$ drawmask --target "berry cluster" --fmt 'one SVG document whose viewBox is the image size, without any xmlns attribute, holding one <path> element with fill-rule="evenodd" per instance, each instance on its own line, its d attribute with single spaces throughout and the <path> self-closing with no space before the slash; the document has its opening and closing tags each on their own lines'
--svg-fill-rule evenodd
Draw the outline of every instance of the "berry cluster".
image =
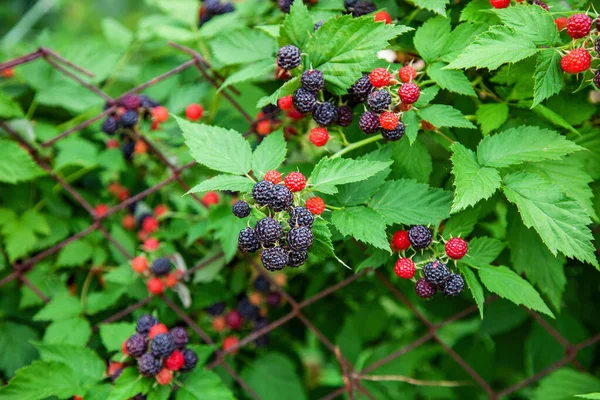
<svg viewBox="0 0 600 400">
<path fill-rule="evenodd" d="M 457 296 L 464 290 L 464 280 L 462 276 L 451 272 L 447 264 L 443 259 L 460 260 L 468 253 L 468 243 L 460 238 L 452 238 L 445 243 L 445 255 L 438 258 L 434 252 L 432 259 L 416 264 L 411 257 L 407 257 L 403 254 L 411 247 L 415 250 L 423 250 L 431 246 L 433 242 L 433 235 L 430 229 L 421 225 L 411 227 L 408 231 L 404 230 L 397 231 L 393 236 L 391 242 L 392 250 L 402 252 L 402 257 L 398 259 L 394 267 L 395 274 L 402 279 L 412 279 L 415 283 L 415 291 L 420 298 L 431 298 L 439 291 L 448 296 Z M 419 268 L 424 276 L 416 280 L 415 275 Z M 421 267 L 417 264 L 425 264 Z"/>
<path fill-rule="evenodd" d="M 228 2 L 223 2 L 220 0 L 203 0 L 199 10 L 199 25 L 204 24 L 209 21 L 214 17 L 220 15 L 233 12 L 235 9 L 233 4 Z"/>
<path fill-rule="evenodd" d="M 150 265 L 150 263 L 145 255 L 138 255 L 131 262 L 132 270 L 147 279 L 146 285 L 149 293 L 156 295 L 162 294 L 166 288 L 171 288 L 177 285 L 182 275 L 182 271 L 178 269 L 172 272 L 172 263 L 170 259 L 166 257 L 155 258 Z"/>
<path fill-rule="evenodd" d="M 160 386 L 170 384 L 176 372 L 187 372 L 193 370 L 196 366 L 198 359 L 197 355 L 193 350 L 185 348 L 189 340 L 187 332 L 181 327 L 175 327 L 170 331 L 152 315 L 144 315 L 137 320 L 136 333 L 123 342 L 122 349 L 123 354 L 136 359 L 139 373 L 146 378 L 154 377 Z"/>
<path fill-rule="evenodd" d="M 572 38 L 575 48 L 564 55 L 561 59 L 561 67 L 565 73 L 576 74 L 587 71 L 591 67 L 592 59 L 596 59 L 600 58 L 600 37 L 597 32 L 592 35 L 592 30 L 593 20 L 586 13 L 574 14 L 568 18 L 557 18 L 555 21 L 558 30 L 566 29 L 567 34 Z M 600 89 L 600 70 L 594 71 L 593 81 L 596 87 Z M 596 20 L 596 31 L 600 29 L 600 19 Z"/>
</svg>

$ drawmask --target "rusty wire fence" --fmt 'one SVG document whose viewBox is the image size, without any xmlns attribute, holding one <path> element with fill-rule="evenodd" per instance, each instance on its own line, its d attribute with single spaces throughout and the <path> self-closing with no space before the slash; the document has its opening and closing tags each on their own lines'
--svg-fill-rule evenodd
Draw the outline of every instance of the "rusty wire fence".
<svg viewBox="0 0 600 400">
<path fill-rule="evenodd" d="M 473 305 L 438 323 L 431 322 L 381 271 L 366 269 L 343 280 L 302 301 L 296 300 L 272 279 L 266 271 L 249 258 L 247 260 L 258 273 L 265 276 L 291 306 L 291 311 L 263 328 L 255 331 L 239 341 L 237 345 L 225 351 L 218 350 L 213 361 L 206 365 L 207 370 L 222 366 L 248 395 L 257 400 L 261 398 L 230 365 L 225 356 L 234 357 L 238 349 L 277 329 L 293 319 L 299 319 L 338 360 L 344 384 L 320 400 L 336 399 L 345 395 L 352 400 L 359 394 L 370 399 L 376 399 L 363 385 L 363 381 L 379 380 L 370 373 L 426 343 L 433 341 L 466 372 L 477 385 L 493 400 L 502 398 L 538 381 L 563 366 L 570 364 L 578 370 L 585 370 L 576 359 L 577 354 L 600 341 L 600 332 L 579 343 L 571 343 L 535 311 L 528 310 L 530 316 L 564 348 L 564 357 L 531 376 L 506 388 L 494 388 L 460 355 L 442 340 L 439 333 L 439 329 L 477 312 L 477 307 Z M 303 312 L 304 308 L 317 302 L 360 279 L 367 274 L 374 274 L 398 301 L 402 303 L 419 319 L 426 329 L 426 333 L 411 343 L 400 348 L 383 358 L 359 370 L 355 369 L 336 345 L 327 338 Z M 67 60 L 48 48 L 40 48 L 31 53 L 0 64 L 0 72 L 30 62 L 45 62 L 105 100 L 110 106 L 101 113 L 63 132 L 51 139 L 33 146 L 4 121 L 0 121 L 0 128 L 26 149 L 35 163 L 48 173 L 93 219 L 93 223 L 83 230 L 26 260 L 15 263 L 11 272 L 0 280 L 1 287 L 15 280 L 26 286 L 46 304 L 50 299 L 27 278 L 27 273 L 40 261 L 56 253 L 67 245 L 95 231 L 99 231 L 116 249 L 129 259 L 134 258 L 103 226 L 103 220 L 171 184 L 176 183 L 187 191 L 189 187 L 182 178 L 182 173 L 192 167 L 196 162 L 176 166 L 144 135 L 136 131 L 130 133 L 132 139 L 142 141 L 171 174 L 168 178 L 147 189 L 128 198 L 101 215 L 96 214 L 93 207 L 67 182 L 55 173 L 36 147 L 48 148 L 64 138 L 89 126 L 116 111 L 119 98 L 113 98 L 94 85 L 87 82 L 82 76 L 94 77 L 91 73 Z M 171 47 L 189 56 L 190 60 L 122 94 L 121 98 L 129 94 L 134 94 L 186 70 L 194 67 L 205 80 L 218 89 L 224 80 L 198 52 L 174 43 L 168 43 Z M 92 328 L 97 332 L 99 325 L 118 321 L 149 303 L 155 298 L 165 303 L 196 334 L 207 344 L 215 344 L 212 339 L 184 310 L 165 295 L 148 297 L 121 310 Z M 239 93 L 235 88 L 229 87 L 219 92 L 244 118 L 250 126 L 244 136 L 252 133 L 257 122 L 240 105 L 236 99 Z M 221 252 L 187 270 L 179 279 L 184 279 L 221 257 Z M 427 383 L 404 376 L 402 381 L 412 384 Z M 192 198 L 202 205 L 201 199 L 192 193 Z M 495 301 L 496 297 L 491 296 L 485 302 Z"/>
</svg>

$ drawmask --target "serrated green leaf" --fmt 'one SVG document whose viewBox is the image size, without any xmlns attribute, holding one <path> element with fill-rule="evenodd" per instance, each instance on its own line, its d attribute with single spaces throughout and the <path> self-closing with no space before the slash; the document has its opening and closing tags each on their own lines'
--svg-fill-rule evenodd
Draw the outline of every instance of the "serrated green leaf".
<svg viewBox="0 0 600 400">
<path fill-rule="evenodd" d="M 392 162 L 369 161 L 338 158 L 322 158 L 312 171 L 311 178 L 311 184 L 315 190 L 323 193 L 332 194 L 337 193 L 337 185 L 365 180 L 390 166 Z"/>
<path fill-rule="evenodd" d="M 236 30 L 223 32 L 210 41 L 210 47 L 216 59 L 220 61 L 223 65 L 246 64 L 255 62 L 259 62 L 272 57 L 276 50 L 276 41 L 270 36 L 261 31 L 245 28 Z"/>
<path fill-rule="evenodd" d="M 466 22 L 460 24 L 454 28 L 444 47 L 441 60 L 449 63 L 455 59 L 469 44 L 473 42 L 476 36 L 484 32 L 487 28 L 483 23 L 472 23 Z M 463 10 L 470 6 L 468 5 Z M 488 2 L 485 0 L 488 5 L 489 6 Z"/>
<path fill-rule="evenodd" d="M 435 104 L 422 109 L 418 112 L 419 116 L 424 120 L 439 128 L 444 127 L 454 127 L 475 129 L 476 127 L 458 110 L 449 105 Z"/>
<path fill-rule="evenodd" d="M 409 225 L 424 224 L 437 225 L 443 220 L 449 217 L 452 197 L 450 192 L 435 188 L 431 188 L 429 185 L 417 182 L 412 180 L 387 181 L 373 197 L 369 204 L 369 206 L 382 215 L 385 219 L 386 224 L 405 224 Z"/>
<path fill-rule="evenodd" d="M 257 106 L 259 108 L 263 107 L 269 104 L 277 104 L 278 99 L 294 93 L 294 91 L 300 87 L 300 81 L 299 77 L 294 77 L 286 82 L 276 90 L 270 96 L 266 96 L 262 98 L 258 101 Z"/>
<path fill-rule="evenodd" d="M 534 74 L 535 83 L 534 90 L 534 99 L 531 107 L 535 107 L 540 103 L 545 100 L 560 92 L 564 84 L 564 75 L 561 70 L 560 65 L 560 61 L 561 57 L 559 53 L 553 49 L 547 49 L 538 53 L 536 67 Z"/>
<path fill-rule="evenodd" d="M 190 189 L 187 193 L 202 193 L 215 190 L 227 190 L 244 193 L 247 193 L 251 191 L 254 183 L 250 178 L 244 176 L 232 175 L 218 175 L 210 179 L 205 180 L 199 184 Z"/>
<path fill-rule="evenodd" d="M 411 145 L 414 143 L 417 138 L 419 129 L 419 124 L 420 124 L 418 116 L 414 110 L 410 110 L 404 114 L 402 120 L 405 125 L 405 133 Z"/>
<path fill-rule="evenodd" d="M 414 45 L 421 57 L 426 61 L 430 63 L 438 59 L 444 52 L 446 44 L 451 35 L 451 20 L 442 16 L 428 19 L 422 26 L 417 29 L 414 39 Z"/>
<path fill-rule="evenodd" d="M 0 388 L 0 397 L 4 400 L 37 400 L 44 399 L 51 396 L 56 396 L 60 398 L 67 398 L 77 393 L 78 389 L 77 378 L 75 372 L 62 363 L 54 362 L 35 361 L 26 367 L 19 369 L 8 385 Z"/>
<path fill-rule="evenodd" d="M 462 260 L 466 263 L 477 267 L 489 265 L 497 258 L 505 247 L 504 243 L 498 239 L 486 237 L 479 237 L 469 241 L 469 249 L 466 257 Z"/>
<path fill-rule="evenodd" d="M 425 9 L 433 12 L 440 15 L 445 16 L 445 7 L 449 4 L 449 0 L 413 0 L 413 1 L 417 7 Z"/>
<path fill-rule="evenodd" d="M 568 368 L 563 368 L 554 372 L 541 380 L 539 387 L 533 393 L 532 400 L 562 400 L 571 399 L 579 393 L 591 391 L 600 391 L 600 379 L 594 376 Z"/>
<path fill-rule="evenodd" d="M 282 131 L 281 129 L 267 136 L 255 150 L 252 157 L 252 170 L 254 174 L 258 179 L 262 179 L 265 173 L 270 170 L 276 170 L 285 159 L 287 152 L 286 142 Z"/>
<path fill-rule="evenodd" d="M 358 206 L 346 208 L 334 211 L 332 215 L 331 222 L 343 235 L 352 237 L 358 240 L 372 245 L 377 248 L 389 251 L 389 245 L 386 233 L 386 222 L 384 217 L 376 211 L 372 209 Z"/>
<path fill-rule="evenodd" d="M 541 298 L 537 291 L 525 280 L 511 270 L 504 266 L 488 266 L 478 268 L 479 277 L 488 290 L 499 295 L 501 297 L 511 301 L 516 304 L 521 305 L 554 318 L 554 315 Z"/>
<path fill-rule="evenodd" d="M 36 346 L 39 352 L 42 360 L 48 362 L 59 362 L 66 365 L 75 372 L 81 386 L 89 387 L 94 385 L 104 379 L 105 367 L 104 361 L 92 350 L 82 347 L 65 343 L 55 344 L 44 344 L 38 343 Z"/>
<path fill-rule="evenodd" d="M 493 26 L 487 31 L 477 36 L 474 42 L 467 47 L 447 68 L 452 69 L 458 69 L 475 67 L 478 68 L 487 68 L 493 71 L 504 64 L 516 62 L 531 56 L 537 52 L 536 45 L 531 41 L 518 35 L 510 28 L 503 26 Z"/>
<path fill-rule="evenodd" d="M 444 238 L 448 239 L 452 237 L 467 237 L 473 230 L 478 221 L 480 211 L 480 207 L 472 207 L 454 215 L 444 223 L 443 234 Z"/>
<path fill-rule="evenodd" d="M 501 9 L 494 9 L 494 11 L 505 25 L 513 29 L 519 35 L 529 40 L 538 45 L 552 46 L 558 42 L 559 34 L 555 24 L 553 16 L 541 7 L 534 5 L 528 5 L 521 7 L 509 7 Z"/>
<path fill-rule="evenodd" d="M 474 272 L 468 267 L 464 265 L 459 263 L 458 268 L 466 283 L 470 290 L 479 310 L 480 316 L 483 320 L 484 304 L 485 300 L 484 293 L 482 286 Z"/>
<path fill-rule="evenodd" d="M 541 104 L 534 106 L 532 104 L 531 108 L 534 112 L 544 118 L 550 122 L 554 125 L 567 129 L 575 134 L 579 135 L 579 132 L 566 120 L 563 117 L 547 107 Z"/>
<path fill-rule="evenodd" d="M 301 0 L 293 2 L 289 12 L 286 16 L 280 30 L 279 41 L 280 48 L 285 45 L 292 44 L 301 49 L 305 48 L 313 31 L 313 20 L 305 4 Z"/>
<path fill-rule="evenodd" d="M 311 254 L 321 258 L 328 258 L 334 256 L 334 250 L 332 241 L 331 236 L 331 232 L 328 225 L 325 221 L 321 219 L 317 219 L 314 223 L 312 229 L 314 240 L 313 244 L 310 251 Z"/>
<path fill-rule="evenodd" d="M 493 10 L 488 0 L 471 0 L 462 10 L 460 16 L 460 21 L 468 21 L 476 23 L 492 25 L 498 23 L 499 19 L 497 15 L 493 13 L 487 12 L 481 12 L 484 10 Z"/>
<path fill-rule="evenodd" d="M 305 400 L 307 399 L 302 382 L 295 367 L 295 364 L 282 354 L 275 352 L 270 352 L 259 357 L 246 367 L 242 372 L 242 377 L 257 393 L 261 399 L 268 400 L 276 400 L 281 399 L 281 394 L 285 393 L 286 400 Z M 264 379 L 265 376 L 272 376 L 268 381 Z M 178 399 L 176 400 L 187 400 L 189 399 Z"/>
<path fill-rule="evenodd" d="M 484 135 L 487 135 L 491 132 L 501 127 L 505 123 L 508 118 L 509 112 L 509 106 L 505 103 L 490 103 L 488 104 L 481 104 L 478 108 L 476 115 L 477 121 L 480 126 Z"/>
<path fill-rule="evenodd" d="M 2 321 L 0 324 L 0 354 L 4 354 L 0 359 L 0 369 L 4 372 L 5 376 L 10 377 L 14 375 L 15 371 L 31 362 L 38 357 L 36 348 L 30 343 L 38 339 L 38 333 L 28 326 L 7 321 Z"/>
<path fill-rule="evenodd" d="M 196 368 L 186 376 L 183 386 L 176 393 L 176 400 L 235 400 L 234 396 L 218 375 L 211 371 L 206 370 L 202 368 Z"/>
<path fill-rule="evenodd" d="M 45 172 L 32 160 L 24 149 L 23 149 L 15 142 L 7 140 L 0 140 L 0 182 L 14 184 L 16 183 L 30 180 L 45 174 Z"/>
<path fill-rule="evenodd" d="M 182 131 L 191 155 L 200 163 L 214 170 L 229 173 L 243 175 L 251 170 L 251 159 L 252 153 L 249 143 L 236 131 L 214 126 L 199 124 L 193 124 L 178 117 L 174 116 Z"/>
<path fill-rule="evenodd" d="M 91 260 L 94 250 L 93 246 L 83 239 L 79 239 L 69 244 L 60 251 L 58 257 L 56 264 L 59 267 L 83 267 L 87 261 Z"/>
<path fill-rule="evenodd" d="M 228 76 L 219 89 L 219 91 L 236 84 L 248 82 L 261 81 L 270 74 L 272 74 L 276 60 L 270 57 L 269 59 L 249 64 L 238 71 Z"/>
<path fill-rule="evenodd" d="M 569 140 L 564 136 L 554 131 L 533 126 L 522 126 L 510 129 L 495 135 L 484 138 L 478 146 L 477 155 L 478 160 L 481 165 L 485 166 L 501 168 L 520 164 L 526 162 L 532 162 L 548 160 L 556 160 L 565 155 L 581 150 L 581 147 Z"/>
<path fill-rule="evenodd" d="M 121 346 L 125 340 L 131 336 L 135 330 L 135 324 L 131 323 L 119 322 L 120 323 L 104 324 L 100 325 L 99 331 L 102 342 L 108 352 L 121 351 Z"/>
<path fill-rule="evenodd" d="M 77 137 L 72 136 L 58 142 L 56 143 L 59 150 L 54 162 L 54 169 L 59 170 L 69 166 L 77 166 L 87 168 L 92 168 L 98 164 L 98 148 L 90 141 Z"/>
<path fill-rule="evenodd" d="M 147 394 L 155 380 L 142 377 L 139 373 L 136 368 L 131 367 L 123 370 L 119 377 L 116 380 L 110 392 L 110 394 L 107 400 L 126 400 L 137 395 L 138 393 Z"/>
<path fill-rule="evenodd" d="M 452 206 L 452 212 L 459 211 L 469 206 L 474 205 L 481 200 L 486 199 L 493 195 L 500 186 L 501 180 L 499 172 L 493 168 L 483 167 L 478 163 L 474 152 L 456 141 L 451 147 L 453 153 L 451 157 L 452 165 L 452 173 L 454 177 L 455 194 Z"/>
<path fill-rule="evenodd" d="M 433 170 L 433 164 L 431 155 L 428 148 L 424 145 L 422 141 L 418 140 L 411 144 L 404 139 L 392 146 L 394 152 L 393 157 L 394 161 L 392 177 L 397 178 L 413 179 L 421 183 L 428 183 Z"/>
<path fill-rule="evenodd" d="M 471 84 L 471 83 L 462 71 L 454 70 L 449 70 L 443 69 L 447 64 L 439 61 L 428 66 L 427 71 L 428 76 L 443 89 L 456 93 L 471 96 L 476 96 L 476 94 Z"/>
<path fill-rule="evenodd" d="M 422 89 L 418 100 L 414 103 L 414 107 L 418 109 L 428 105 L 437 95 L 439 93 L 440 89 L 438 86 L 434 85 Z M 414 112 L 414 109 L 412 109 L 407 112 Z M 404 118 L 406 114 L 402 117 Z"/>
<path fill-rule="evenodd" d="M 81 306 L 79 300 L 75 297 L 66 292 L 61 292 L 53 297 L 32 319 L 36 321 L 52 321 L 70 319 L 77 316 L 81 313 Z"/>
<path fill-rule="evenodd" d="M 85 345 L 88 341 L 92 333 L 90 323 L 86 320 L 79 317 L 74 317 L 74 318 L 55 321 L 47 327 L 44 336 L 44 342 L 48 344 L 54 344 L 69 343 L 75 345 Z"/>
<path fill-rule="evenodd" d="M 547 181 L 537 175 L 526 172 L 517 172 L 504 178 L 503 190 L 508 200 L 517 206 L 525 226 L 534 227 L 546 245 L 555 256 L 559 251 L 569 257 L 575 258 L 598 267 L 598 262 L 595 256 L 595 251 L 592 243 L 593 237 L 589 227 L 591 221 L 581 204 L 561 192 L 558 186 Z"/>
</svg>

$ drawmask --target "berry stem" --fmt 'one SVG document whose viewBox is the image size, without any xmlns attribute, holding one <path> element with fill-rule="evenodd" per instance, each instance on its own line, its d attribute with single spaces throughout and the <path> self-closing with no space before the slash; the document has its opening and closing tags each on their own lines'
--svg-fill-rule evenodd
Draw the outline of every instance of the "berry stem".
<svg viewBox="0 0 600 400">
<path fill-rule="evenodd" d="M 326 208 L 332 210 L 336 211 L 340 211 L 344 208 L 341 207 L 338 207 L 329 205 L 326 205 Z"/>
<path fill-rule="evenodd" d="M 251 176 L 247 173 L 244 175 L 247 177 L 251 180 L 256 183 L 256 180 Z"/>
<path fill-rule="evenodd" d="M 378 135 L 373 136 L 357 142 L 350 144 L 350 145 L 334 154 L 331 158 L 335 158 L 340 157 L 345 154 L 351 151 L 382 139 L 382 135 L 378 133 Z"/>
</svg>

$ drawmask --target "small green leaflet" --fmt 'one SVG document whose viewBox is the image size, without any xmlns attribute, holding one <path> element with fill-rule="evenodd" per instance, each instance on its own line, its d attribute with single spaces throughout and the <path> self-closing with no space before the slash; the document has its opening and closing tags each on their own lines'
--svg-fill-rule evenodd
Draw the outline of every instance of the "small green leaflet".
<svg viewBox="0 0 600 400">
<path fill-rule="evenodd" d="M 429 63 L 434 61 L 441 57 L 445 50 L 446 44 L 451 34 L 451 20 L 443 16 L 437 16 L 437 17 L 427 19 L 417 30 L 414 37 L 414 43 L 415 47 L 422 58 Z"/>
<path fill-rule="evenodd" d="M 544 118 L 550 122 L 554 125 L 567 129 L 575 134 L 579 135 L 579 132 L 567 121 L 560 115 L 554 111 L 547 107 L 541 104 L 539 104 L 534 107 L 532 104 L 531 108 L 534 112 Z"/>
<path fill-rule="evenodd" d="M 299 77 L 295 77 L 287 81 L 274 92 L 270 96 L 266 96 L 260 99 L 257 104 L 257 108 L 263 107 L 269 104 L 277 104 L 277 100 L 285 96 L 293 94 L 295 90 L 300 87 L 300 81 Z"/>
<path fill-rule="evenodd" d="M 564 84 L 564 75 L 561 70 L 560 63 L 561 55 L 553 49 L 546 49 L 538 53 L 536 67 L 534 75 L 535 82 L 534 91 L 534 98 L 531 108 L 535 107 L 543 101 L 560 92 Z"/>
<path fill-rule="evenodd" d="M 48 362 L 61 362 L 70 367 L 76 373 L 80 386 L 89 387 L 104 379 L 105 367 L 104 361 L 93 351 L 87 348 L 64 343 L 50 345 L 38 343 L 36 346 L 40 354 L 42 360 Z"/>
<path fill-rule="evenodd" d="M 65 364 L 58 362 L 35 361 L 27 366 L 18 370 L 16 374 L 9 382 L 9 384 L 0 388 L 0 397 L 3 400 L 38 400 L 53 396 L 65 399 L 71 397 L 79 391 L 83 394 L 83 389 L 78 388 L 77 376 L 75 372 Z"/>
<path fill-rule="evenodd" d="M 314 23 L 306 5 L 301 1 L 294 1 L 289 12 L 286 16 L 280 30 L 279 42 L 280 48 L 291 43 L 300 49 L 304 49 L 308 42 L 313 29 Z"/>
<path fill-rule="evenodd" d="M 386 222 L 384 217 L 376 211 L 365 207 L 359 206 L 346 208 L 334 211 L 332 215 L 331 221 L 334 225 L 343 235 L 352 237 L 358 240 L 372 245 L 377 248 L 390 251 L 390 248 L 386 233 Z"/>
<path fill-rule="evenodd" d="M 498 239 L 486 237 L 478 237 L 469 241 L 469 250 L 466 257 L 462 261 L 475 267 L 479 267 L 488 265 L 495 261 L 505 247 L 504 243 Z"/>
<path fill-rule="evenodd" d="M 39 358 L 38 353 L 32 343 L 39 339 L 37 331 L 26 325 L 14 323 L 4 319 L 0 325 L 0 354 L 4 354 L 0 359 L 0 369 L 6 377 L 10 377 L 14 375 L 16 370 L 29 364 L 34 360 Z M 31 280 L 31 272 L 28 277 Z M 27 289 L 29 294 L 32 292 Z M 40 270 L 36 268 L 36 271 Z"/>
<path fill-rule="evenodd" d="M 328 194 L 333 194 L 337 193 L 336 185 L 339 185 L 353 182 L 357 182 L 368 178 L 390 166 L 392 162 L 369 161 L 338 158 L 327 158 L 323 157 L 312 171 L 310 183 L 316 191 Z"/>
<path fill-rule="evenodd" d="M 43 340 L 45 343 L 52 344 L 71 343 L 69 344 L 84 346 L 89 340 L 92 333 L 90 323 L 82 317 L 75 317 L 70 319 L 55 321 L 46 328 Z"/>
<path fill-rule="evenodd" d="M 410 109 L 409 111 L 405 112 L 402 119 L 405 125 L 405 132 L 408 139 L 411 145 L 414 143 L 417 138 L 419 129 L 419 120 L 415 111 Z"/>
<path fill-rule="evenodd" d="M 32 319 L 36 321 L 52 321 L 69 319 L 78 316 L 81 312 L 81 305 L 79 299 L 71 295 L 65 291 L 54 296 Z"/>
<path fill-rule="evenodd" d="M 479 105 L 476 115 L 477 121 L 481 128 L 484 136 L 501 127 L 505 123 L 508 118 L 509 112 L 509 106 L 505 103 L 490 103 L 488 104 L 483 104 Z"/>
<path fill-rule="evenodd" d="M 518 172 L 504 177 L 503 190 L 508 200 L 517 206 L 526 227 L 534 227 L 546 245 L 555 256 L 558 252 L 598 267 L 598 261 L 595 256 L 595 250 L 592 242 L 593 236 L 588 226 L 592 222 L 581 204 L 562 193 L 557 185 L 551 183 L 537 175 L 526 172 Z"/>
<path fill-rule="evenodd" d="M 202 193 L 214 190 L 223 190 L 238 191 L 242 193 L 247 193 L 251 191 L 254 183 L 250 178 L 244 176 L 232 175 L 218 175 L 210 179 L 204 181 L 190 189 L 187 193 Z"/>
<path fill-rule="evenodd" d="M 252 171 L 257 178 L 261 179 L 267 171 L 277 169 L 285 159 L 287 152 L 286 142 L 284 138 L 283 132 L 281 129 L 267 136 L 255 150 L 252 156 Z"/>
<path fill-rule="evenodd" d="M 429 185 L 417 182 L 412 180 L 387 181 L 371 199 L 369 206 L 382 215 L 385 219 L 386 224 L 405 224 L 409 225 L 424 224 L 429 224 L 436 225 L 450 216 L 450 207 L 452 196 L 450 192 L 435 188 L 431 188 Z"/>
<path fill-rule="evenodd" d="M 397 143 L 393 144 L 393 157 L 394 163 L 393 168 L 393 178 L 413 179 L 421 183 L 428 183 L 433 170 L 433 164 L 431 155 L 428 148 L 419 140 L 415 141 L 412 145 L 407 140 L 402 140 Z"/>
<path fill-rule="evenodd" d="M 533 126 L 521 126 L 519 127 L 510 129 L 495 135 L 486 137 L 482 140 L 478 147 L 477 154 L 479 163 L 484 166 L 501 168 L 520 164 L 524 162 L 531 162 L 549 160 L 556 160 L 563 156 L 582 149 L 582 148 L 573 142 L 566 139 L 566 137 L 554 131 Z M 514 143 L 519 143 L 518 147 Z"/>
<path fill-rule="evenodd" d="M 452 212 L 459 211 L 467 207 L 475 204 L 481 200 L 491 197 L 500 186 L 501 180 L 499 172 L 492 168 L 482 166 L 478 163 L 474 152 L 456 141 L 451 147 L 452 153 L 451 159 L 452 163 L 452 173 L 454 177 L 455 195 L 452 207 Z"/>
<path fill-rule="evenodd" d="M 475 225 L 477 224 L 480 212 L 480 207 L 472 207 L 453 215 L 444 223 L 443 234 L 444 238 L 448 239 L 452 237 L 457 237 L 457 236 L 465 238 L 473 231 Z"/>
<path fill-rule="evenodd" d="M 16 142 L 7 140 L 0 140 L 0 182 L 3 182 L 13 184 L 20 182 L 27 181 L 45 174 L 45 173 L 30 157 L 25 150 L 20 147 Z"/>
<path fill-rule="evenodd" d="M 445 15 L 445 9 L 449 2 L 449 0 L 413 0 L 415 5 L 420 8 L 426 9 L 431 11 L 437 14 Z"/>
<path fill-rule="evenodd" d="M 321 219 L 316 219 L 313 225 L 312 230 L 314 237 L 314 241 L 310 251 L 311 254 L 324 259 L 330 257 L 334 256 L 334 250 L 332 241 L 331 237 L 331 233 L 328 225 L 325 221 Z"/>
<path fill-rule="evenodd" d="M 183 386 L 178 390 L 175 399 L 178 400 L 235 400 L 234 396 L 218 375 L 211 371 L 198 367 L 191 372 L 186 374 Z"/>
<path fill-rule="evenodd" d="M 275 63 L 275 59 L 271 58 L 259 62 L 253 63 L 248 65 L 236 72 L 228 76 L 219 89 L 219 92 L 229 86 L 240 83 L 257 81 L 261 80 L 270 74 L 272 74 L 273 66 Z"/>
<path fill-rule="evenodd" d="M 485 298 L 483 289 L 480 282 L 475 274 L 470 268 L 460 262 L 457 267 L 464 278 L 478 307 L 480 314 L 481 319 L 483 319 L 483 313 Z"/>
<path fill-rule="evenodd" d="M 247 64 L 255 62 L 259 62 L 272 57 L 276 50 L 276 42 L 272 37 L 261 31 L 246 28 L 236 30 L 223 32 L 210 41 L 210 47 L 216 59 L 224 65 Z"/>
<path fill-rule="evenodd" d="M 60 251 L 56 262 L 56 266 L 61 267 L 74 267 L 81 266 L 91 259 L 94 253 L 94 247 L 89 242 L 84 239 L 79 239 L 69 244 Z"/>
<path fill-rule="evenodd" d="M 437 62 L 428 66 L 427 73 L 431 79 L 437 83 L 441 88 L 452 92 L 469 96 L 477 96 L 470 82 L 462 71 L 454 70 L 450 70 L 442 69 L 447 65 L 442 62 Z"/>
<path fill-rule="evenodd" d="M 559 33 L 554 22 L 552 15 L 542 8 L 536 5 L 528 5 L 521 7 L 509 7 L 501 9 L 495 9 L 493 10 L 500 18 L 503 24 L 515 31 L 521 36 L 529 40 L 538 45 L 551 46 L 555 45 L 559 39 Z"/>
<path fill-rule="evenodd" d="M 201 124 L 194 124 L 184 120 L 176 116 L 173 116 L 181 128 L 191 155 L 198 162 L 214 170 L 229 173 L 243 175 L 251 170 L 251 160 L 252 152 L 249 144 L 242 136 L 239 132 L 219 127 Z"/>
<path fill-rule="evenodd" d="M 454 127 L 475 129 L 476 127 L 458 110 L 449 105 L 435 104 L 422 109 L 418 112 L 419 116 L 424 120 L 439 128 L 442 127 Z"/>
<path fill-rule="evenodd" d="M 455 27 L 445 44 L 441 60 L 447 62 L 453 61 L 469 44 L 473 42 L 476 36 L 488 29 L 484 24 L 478 23 L 467 23 L 462 23 Z"/>
<path fill-rule="evenodd" d="M 579 394 L 592 391 L 600 391 L 600 379 L 592 375 L 574 370 L 570 368 L 563 367 L 542 379 L 539 386 L 533 393 L 532 400 L 560 400 L 573 398 Z M 590 399 L 598 399 L 600 396 L 594 397 L 583 397 Z M 596 395 L 592 392 L 592 396 Z"/>
<path fill-rule="evenodd" d="M 488 0 L 472 0 L 462 9 L 460 16 L 460 21 L 469 21 L 483 26 L 488 25 L 493 25 L 499 23 L 499 19 L 496 14 L 487 12 L 481 12 L 484 11 L 491 10 L 491 6 Z"/>
<path fill-rule="evenodd" d="M 110 392 L 110 394 L 107 400 L 127 400 L 132 397 L 133 397 L 139 393 L 145 394 L 149 392 L 154 382 L 154 379 L 145 378 L 140 375 L 136 368 L 130 367 L 125 369 L 116 380 Z"/>
<path fill-rule="evenodd" d="M 493 70 L 504 64 L 516 62 L 531 56 L 536 53 L 537 49 L 535 43 L 517 34 L 510 28 L 503 26 L 492 26 L 488 31 L 481 34 L 476 37 L 475 41 L 471 44 L 451 63 L 446 68 L 453 69 L 472 68 L 470 67 L 483 68 L 487 68 Z"/>
<path fill-rule="evenodd" d="M 257 357 L 245 366 L 241 374 L 242 377 L 254 390 L 258 394 L 258 398 L 265 400 L 280 400 L 284 398 L 287 400 L 307 400 L 303 383 L 295 364 L 286 356 L 281 353 L 274 351 L 263 354 Z M 198 400 L 205 400 L 205 397 L 199 397 Z M 215 400 L 222 400 L 216 397 Z M 265 379 L 268 375 L 269 379 Z M 178 398 L 175 400 L 183 400 Z"/>
<path fill-rule="evenodd" d="M 496 294 L 519 305 L 523 305 L 531 309 L 542 313 L 554 318 L 554 315 L 541 298 L 538 292 L 525 280 L 513 271 L 504 266 L 487 266 L 485 267 L 479 267 L 478 271 L 480 279 L 487 289 Z"/>
<path fill-rule="evenodd" d="M 419 98 L 415 104 L 414 102 L 414 107 L 418 109 L 422 108 L 427 105 L 436 97 L 440 90 L 440 89 L 437 85 L 433 85 L 422 89 Z M 414 113 L 414 109 L 410 109 L 407 113 Z M 403 119 L 404 121 L 404 116 Z"/>
<path fill-rule="evenodd" d="M 135 331 L 135 323 L 118 322 L 120 323 L 104 324 L 100 325 L 100 337 L 104 346 L 108 352 L 119 351 L 123 342 L 131 336 L 131 332 Z"/>
</svg>

